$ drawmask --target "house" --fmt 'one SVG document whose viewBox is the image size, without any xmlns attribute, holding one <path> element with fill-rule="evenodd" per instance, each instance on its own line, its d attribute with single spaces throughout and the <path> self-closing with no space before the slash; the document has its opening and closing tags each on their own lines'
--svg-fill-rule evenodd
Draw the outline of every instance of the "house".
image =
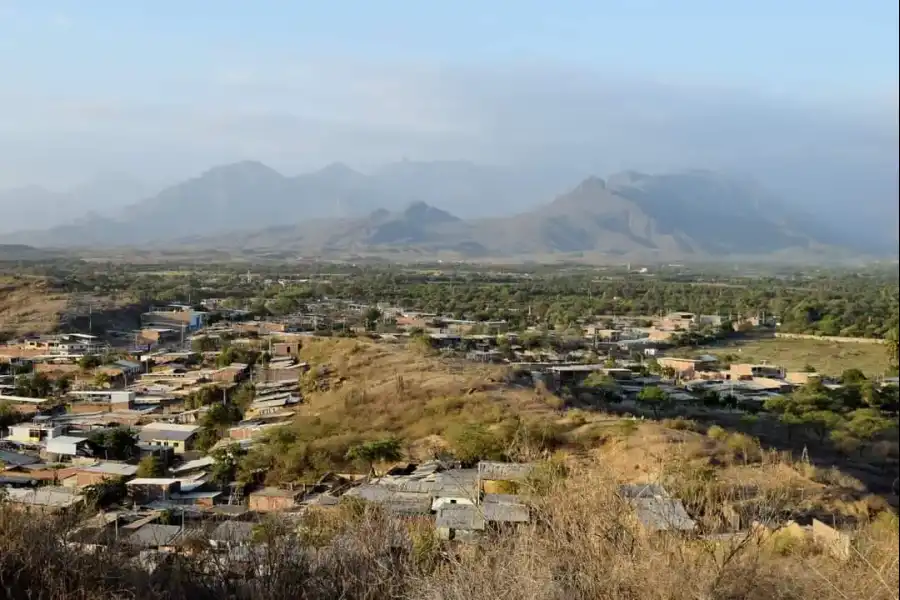
<svg viewBox="0 0 900 600">
<path fill-rule="evenodd" d="M 249 494 L 249 506 L 250 510 L 258 512 L 274 512 L 291 510 L 299 507 L 302 495 L 301 491 L 288 490 L 272 487 L 267 487 Z"/>
<path fill-rule="evenodd" d="M 157 501 L 166 501 L 170 500 L 173 494 L 178 494 L 181 490 L 181 480 L 172 478 L 137 478 L 126 482 L 126 487 L 129 495 L 136 504 L 147 504 Z"/>
<path fill-rule="evenodd" d="M 206 456 L 198 459 L 185 462 L 171 470 L 172 474 L 181 477 L 202 471 L 211 467 L 215 464 L 215 459 L 209 456 Z"/>
<path fill-rule="evenodd" d="M 482 487 L 485 492 L 500 492 L 504 491 L 516 483 L 524 481 L 531 475 L 534 470 L 534 464 L 530 463 L 510 463 L 487 461 L 480 461 L 477 466 L 478 472 L 478 477 Z"/>
<path fill-rule="evenodd" d="M 813 372 L 808 372 L 790 371 L 785 373 L 784 380 L 794 385 L 800 386 L 805 385 L 815 380 L 821 380 L 821 374 Z"/>
<path fill-rule="evenodd" d="M 141 325 L 143 329 L 152 328 L 160 328 L 192 331 L 200 328 L 203 324 L 207 313 L 193 310 L 189 308 L 181 307 L 173 307 L 169 309 L 151 310 L 141 315 Z"/>
<path fill-rule="evenodd" d="M 40 351 L 49 356 L 56 356 L 77 357 L 81 356 L 99 354 L 108 347 L 95 336 L 86 334 L 61 334 L 59 335 L 47 336 L 26 341 L 26 348 Z"/>
<path fill-rule="evenodd" d="M 17 508 L 49 513 L 55 513 L 77 508 L 84 503 L 84 497 L 66 488 L 46 486 L 32 489 L 14 488 L 6 488 L 7 500 L 9 504 Z"/>
<path fill-rule="evenodd" d="M 8 469 L 21 467 L 40 463 L 41 459 L 29 455 L 17 452 L 0 449 L 0 471 Z"/>
<path fill-rule="evenodd" d="M 760 364 L 752 364 L 745 363 L 741 364 L 732 364 L 726 378 L 731 380 L 735 380 L 757 378 L 767 378 L 782 379 L 785 373 L 783 368 L 779 366 L 764 363 Z"/>
<path fill-rule="evenodd" d="M 69 405 L 70 411 L 74 413 L 97 412 L 110 412 L 114 410 L 126 410 L 132 408 L 135 402 L 136 393 L 132 391 L 110 390 L 87 390 L 83 391 L 71 391 L 68 395 L 73 399 Z"/>
<path fill-rule="evenodd" d="M 242 363 L 232 363 L 232 364 L 212 372 L 209 378 L 213 381 L 221 383 L 237 383 L 244 379 L 248 376 L 250 369 L 249 365 Z"/>
<path fill-rule="evenodd" d="M 435 523 L 439 538 L 450 540 L 471 536 L 476 532 L 485 530 L 485 518 L 480 507 L 472 504 L 446 504 L 438 510 Z"/>
<path fill-rule="evenodd" d="M 276 357 L 287 357 L 291 356 L 295 357 L 299 354 L 302 344 L 299 340 L 292 341 L 283 341 L 272 344 L 271 354 Z"/>
<path fill-rule="evenodd" d="M 247 544 L 252 540 L 255 528 L 255 524 L 250 522 L 236 521 L 224 521 L 210 532 L 209 539 L 213 547 L 230 547 Z"/>
<path fill-rule="evenodd" d="M 660 367 L 672 369 L 678 377 L 689 379 L 693 378 L 697 373 L 713 369 L 717 361 L 716 357 L 708 356 L 703 356 L 695 358 L 669 357 L 660 357 L 656 359 Z"/>
<path fill-rule="evenodd" d="M 182 527 L 174 525 L 165 525 L 149 523 L 142 526 L 124 539 L 124 543 L 130 546 L 143 549 L 172 548 L 183 534 Z"/>
<path fill-rule="evenodd" d="M 32 445 L 39 445 L 52 438 L 61 436 L 65 434 L 66 428 L 61 425 L 56 425 L 46 419 L 37 418 L 30 423 L 22 423 L 10 426 L 8 429 L 9 433 L 4 440 L 21 444 Z"/>
<path fill-rule="evenodd" d="M 527 505 L 521 502 L 519 496 L 508 494 L 485 494 L 482 500 L 481 508 L 486 522 L 491 523 L 527 523 L 530 519 L 530 511 Z"/>
<path fill-rule="evenodd" d="M 139 433 L 139 440 L 146 444 L 173 448 L 174 454 L 181 454 L 192 449 L 200 426 L 195 425 L 154 422 L 144 426 Z"/>
<path fill-rule="evenodd" d="M 89 454 L 89 444 L 87 438 L 67 435 L 63 435 L 48 439 L 44 448 L 44 452 L 49 455 L 72 457 Z"/>
<path fill-rule="evenodd" d="M 136 465 L 131 465 L 123 463 L 111 462 L 101 462 L 96 464 L 78 469 L 74 475 L 76 486 L 79 488 L 101 483 L 105 481 L 117 479 L 128 479 L 135 476 L 138 469 Z"/>
</svg>

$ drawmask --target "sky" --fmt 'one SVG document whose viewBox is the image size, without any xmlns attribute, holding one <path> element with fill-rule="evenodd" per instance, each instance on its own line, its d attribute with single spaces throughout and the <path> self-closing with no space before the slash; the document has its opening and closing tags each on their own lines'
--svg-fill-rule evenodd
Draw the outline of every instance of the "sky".
<svg viewBox="0 0 900 600">
<path fill-rule="evenodd" d="M 535 165 L 571 171 L 573 178 L 629 168 L 656 171 L 684 168 L 730 169 L 749 173 L 784 194 L 840 195 L 863 184 L 867 198 L 893 188 L 897 168 L 898 4 L 887 0 L 755 0 L 648 0 L 540 2 L 536 0 L 428 2 L 417 1 L 142 0 L 0 0 L 0 189 L 29 184 L 63 190 L 104 173 L 124 173 L 154 183 L 173 182 L 218 164 L 254 158 L 292 175 L 339 160 L 365 171 L 404 158 L 419 160 L 463 159 L 493 164 Z"/>
</svg>

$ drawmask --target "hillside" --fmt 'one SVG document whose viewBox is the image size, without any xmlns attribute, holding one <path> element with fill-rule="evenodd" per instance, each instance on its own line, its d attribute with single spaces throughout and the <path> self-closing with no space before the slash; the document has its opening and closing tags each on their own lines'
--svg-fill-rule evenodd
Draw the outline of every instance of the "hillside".
<svg viewBox="0 0 900 600">
<path fill-rule="evenodd" d="M 51 331 L 59 324 L 60 316 L 67 306 L 68 299 L 67 295 L 53 289 L 49 282 L 43 279 L 0 276 L 0 336 L 16 336 L 31 333 L 43 333 Z"/>
<path fill-rule="evenodd" d="M 466 163 L 402 163 L 372 175 L 363 175 L 339 163 L 299 177 L 286 177 L 262 164 L 248 161 L 216 168 L 128 208 L 119 219 L 88 217 L 72 224 L 45 231 L 3 236 L 4 241 L 51 246 L 101 247 L 113 246 L 292 251 L 304 255 L 395 254 L 402 251 L 434 256 L 445 254 L 462 258 L 539 259 L 553 255 L 647 259 L 784 256 L 845 256 L 853 253 L 853 246 L 810 218 L 791 209 L 751 183 L 701 170 L 655 176 L 625 171 L 606 180 L 592 177 L 550 202 L 516 213 L 510 210 L 509 196 L 520 192 L 522 183 L 488 170 L 479 170 Z M 474 204 L 505 207 L 505 216 L 460 219 L 454 205 L 472 215 Z M 528 206 L 530 196 L 524 193 L 518 206 Z"/>
<path fill-rule="evenodd" d="M 101 551 L 82 552 L 73 538 L 87 545 L 92 538 L 89 526 L 76 529 L 68 516 L 36 515 L 28 520 L 0 501 L 0 531 L 7 551 L 0 553 L 0 575 L 8 589 L 50 597 L 121 598 L 307 598 L 468 600 L 472 598 L 658 600 L 716 599 L 785 600 L 897 599 L 897 519 L 879 497 L 867 495 L 859 482 L 833 469 L 820 469 L 764 449 L 747 436 L 710 430 L 684 418 L 659 422 L 622 419 L 596 410 L 562 409 L 559 399 L 545 390 L 512 383 L 503 368 L 440 360 L 417 346 L 378 344 L 363 339 L 305 339 L 301 355 L 313 368 L 302 380 L 305 401 L 293 423 L 273 431 L 244 458 L 244 470 L 267 472 L 267 483 L 301 483 L 338 468 L 353 469 L 346 450 L 358 443 L 393 436 L 402 440 L 402 462 L 427 459 L 450 449 L 459 456 L 509 455 L 537 462 L 534 474 L 514 488 L 528 507 L 529 522 L 490 530 L 470 541 L 440 539 L 430 517 L 394 517 L 377 506 L 344 497 L 335 505 L 309 506 L 302 512 L 241 515 L 252 524 L 253 537 L 222 548 L 193 537 L 173 541 L 174 551 L 139 553 L 117 529 Z M 681 501 L 700 529 L 692 534 L 649 530 L 639 524 L 634 507 L 621 495 L 620 484 L 660 484 Z M 851 557 L 843 558 L 811 539 L 795 521 L 830 517 L 850 530 L 855 541 Z M 746 527 L 730 532 L 727 505 Z M 659 512 L 653 520 L 664 523 L 668 516 Z"/>
</svg>

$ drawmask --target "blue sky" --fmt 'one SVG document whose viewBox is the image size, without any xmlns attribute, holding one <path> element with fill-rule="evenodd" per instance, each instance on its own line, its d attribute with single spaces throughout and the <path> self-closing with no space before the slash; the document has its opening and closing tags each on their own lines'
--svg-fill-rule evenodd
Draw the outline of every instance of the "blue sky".
<svg viewBox="0 0 900 600">
<path fill-rule="evenodd" d="M 325 56 L 408 63 L 455 64 L 554 62 L 632 75 L 756 89 L 802 97 L 888 96 L 897 84 L 898 60 L 897 3 L 884 0 L 803 0 L 779 1 L 645 0 L 549 2 L 533 0 L 432 2 L 387 0 L 342 2 L 204 0 L 107 2 L 101 0 L 39 1 L 0 0 L 0 65 L 34 85 L 54 89 L 77 76 L 108 89 L 112 75 L 131 80 L 139 69 L 145 77 L 167 79 L 235 65 L 304 60 Z"/>
<path fill-rule="evenodd" d="M 616 169 L 741 168 L 787 191 L 801 188 L 819 172 L 846 166 L 837 183 L 846 186 L 894 171 L 897 163 L 898 3 L 869 0 L 709 1 L 689 0 L 422 2 L 388 0 L 343 2 L 203 0 L 0 0 L 0 184 L 0 188 L 32 182 L 62 188 L 106 171 L 121 171 L 155 181 L 169 181 L 224 162 L 253 157 L 291 174 L 339 160 L 366 170 L 396 159 L 466 159 L 495 163 L 549 163 L 577 174 L 606 173 Z"/>
</svg>

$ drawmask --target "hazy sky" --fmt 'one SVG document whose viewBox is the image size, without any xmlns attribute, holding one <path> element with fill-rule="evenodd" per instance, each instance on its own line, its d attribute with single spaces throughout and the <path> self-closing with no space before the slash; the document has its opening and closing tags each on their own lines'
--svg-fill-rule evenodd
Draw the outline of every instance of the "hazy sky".
<svg viewBox="0 0 900 600">
<path fill-rule="evenodd" d="M 854 187 L 897 171 L 898 8 L 897 1 L 848 0 L 674 0 L 568 1 L 506 0 L 445 2 L 365 0 L 339 2 L 211 0 L 0 0 L 0 188 L 34 182 L 58 189 L 110 170 L 157 181 L 190 175 L 215 164 L 253 157 L 291 174 L 339 160 L 364 169 L 398 159 L 467 159 L 496 163 L 538 163 L 600 174 L 623 168 L 658 170 L 685 167 L 731 168 L 751 172 L 782 190 L 815 193 L 809 185 Z"/>
</svg>

